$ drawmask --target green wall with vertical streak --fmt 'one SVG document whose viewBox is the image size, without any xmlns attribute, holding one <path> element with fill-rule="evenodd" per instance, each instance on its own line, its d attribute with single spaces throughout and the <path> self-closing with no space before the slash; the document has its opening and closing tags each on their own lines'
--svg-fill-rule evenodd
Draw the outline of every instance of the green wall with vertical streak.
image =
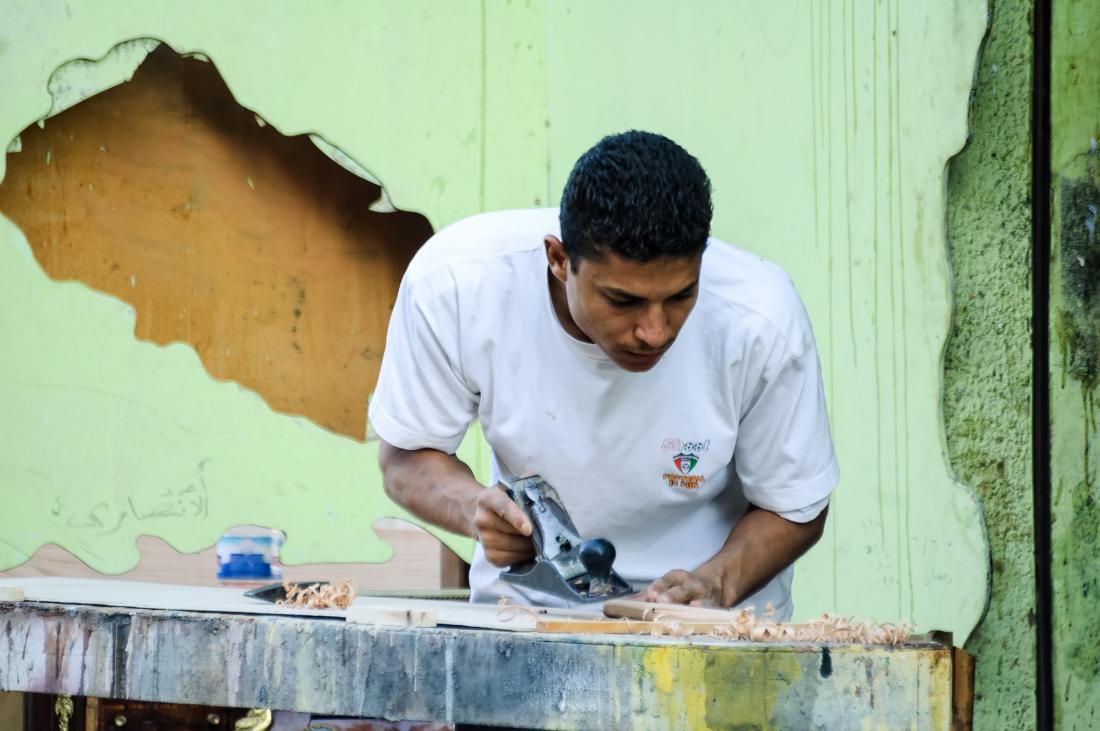
<svg viewBox="0 0 1100 731">
<path fill-rule="evenodd" d="M 973 490 L 952 477 L 944 454 L 942 350 L 948 333 L 951 297 L 946 250 L 945 169 L 966 139 L 967 105 L 986 17 L 984 1 L 829 0 L 760 2 L 505 2 L 161 2 L 44 0 L 11 8 L 0 27 L 0 78 L 5 79 L 0 136 L 5 142 L 50 112 L 50 75 L 73 58 L 99 58 L 125 39 L 157 38 L 181 52 L 200 52 L 215 64 L 238 100 L 284 134 L 317 133 L 379 179 L 396 207 L 424 213 L 436 228 L 484 209 L 553 204 L 574 158 L 604 134 L 632 126 L 672 135 L 700 158 L 715 183 L 716 235 L 779 262 L 796 281 L 816 327 L 842 474 L 825 538 L 796 569 L 795 601 L 799 617 L 830 610 L 970 634 L 985 606 L 988 561 L 982 514 Z M 22 232 L 0 219 L 0 427 L 15 439 L 0 440 L 0 481 L 22 498 L 0 517 L 0 565 L 16 564 L 48 539 L 60 542 L 101 571 L 122 571 L 133 565 L 135 532 L 155 533 L 184 551 L 209 546 L 228 525 L 256 521 L 287 528 L 286 561 L 386 559 L 388 548 L 361 528 L 374 517 L 403 514 L 381 494 L 372 446 L 341 439 L 301 419 L 274 413 L 252 394 L 212 380 L 186 345 L 159 348 L 133 340 L 133 314 L 118 302 L 77 283 L 52 283 L 30 257 Z M 126 510 L 153 486 L 200 479 L 209 487 L 209 513 L 140 527 Z M 103 62 L 64 67 L 67 80 L 85 74 L 100 89 L 126 79 L 135 58 L 122 53 Z M 122 529 L 102 536 L 85 529 L 96 521 Z"/>
<path fill-rule="evenodd" d="M 1053 188 L 1050 328 L 1051 332 L 1052 558 L 1054 633 L 1053 643 L 1055 712 L 1058 728 L 1068 731 L 1100 728 L 1100 480 L 1096 477 L 1100 459 L 1100 414 L 1096 401 L 1100 375 L 1100 85 L 1100 5 L 1092 0 L 1056 0 L 1053 4 L 1051 118 L 1051 171 Z"/>
</svg>

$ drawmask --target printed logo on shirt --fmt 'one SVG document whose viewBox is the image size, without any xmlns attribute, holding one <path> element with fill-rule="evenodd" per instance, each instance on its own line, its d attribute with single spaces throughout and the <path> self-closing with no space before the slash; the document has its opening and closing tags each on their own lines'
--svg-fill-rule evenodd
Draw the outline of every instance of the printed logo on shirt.
<svg viewBox="0 0 1100 731">
<path fill-rule="evenodd" d="M 689 474 L 698 462 L 698 456 L 694 454 L 684 453 L 680 453 L 674 457 L 673 462 L 677 469 L 684 475 Z"/>
<path fill-rule="evenodd" d="M 697 489 L 705 480 L 704 476 L 690 474 L 699 462 L 699 456 L 693 453 L 680 452 L 672 459 L 677 472 L 666 472 L 661 476 L 668 482 L 669 488 L 680 488 L 690 490 Z"/>
<path fill-rule="evenodd" d="M 710 440 L 694 441 L 683 440 L 672 437 L 666 437 L 662 442 L 660 447 L 662 451 L 671 451 L 681 453 L 697 453 L 709 451 L 710 444 Z"/>
</svg>

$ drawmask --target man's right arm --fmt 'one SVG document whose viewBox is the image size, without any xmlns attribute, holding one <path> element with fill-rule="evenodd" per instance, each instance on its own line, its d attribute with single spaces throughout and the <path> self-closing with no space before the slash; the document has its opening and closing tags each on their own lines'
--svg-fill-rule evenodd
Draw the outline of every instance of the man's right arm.
<svg viewBox="0 0 1100 731">
<path fill-rule="evenodd" d="M 489 561 L 498 566 L 508 566 L 522 562 L 534 555 L 530 537 L 532 529 L 530 522 L 520 507 L 501 489 L 484 487 L 477 482 L 468 466 L 453 455 L 434 449 L 404 450 L 381 440 L 379 448 L 379 462 L 383 476 L 384 489 L 389 497 L 418 517 L 451 532 L 474 538 L 481 543 Z"/>
</svg>

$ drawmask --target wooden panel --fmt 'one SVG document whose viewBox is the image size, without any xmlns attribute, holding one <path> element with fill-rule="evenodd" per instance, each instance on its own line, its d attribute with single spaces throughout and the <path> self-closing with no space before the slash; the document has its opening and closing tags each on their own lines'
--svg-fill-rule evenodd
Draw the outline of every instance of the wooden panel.
<svg viewBox="0 0 1100 731">
<path fill-rule="evenodd" d="M 246 715 L 247 710 L 211 706 L 147 703 L 137 701 L 95 700 L 95 725 L 88 724 L 89 731 L 116 731 L 120 729 L 139 729 L 143 731 L 211 731 L 215 729 L 232 729 L 237 721 Z"/>
<path fill-rule="evenodd" d="M 23 728 L 23 709 L 24 699 L 23 694 L 14 692 L 0 692 L 0 728 L 13 730 Z"/>
<path fill-rule="evenodd" d="M 952 731 L 973 731 L 973 713 L 975 673 L 975 658 L 964 650 L 957 648 L 952 648 L 953 662 Z"/>
<path fill-rule="evenodd" d="M 130 303 L 137 311 L 136 337 L 162 344 L 177 341 L 193 345 L 211 376 L 235 381 L 259 394 L 277 411 L 304 415 L 327 428 L 361 440 L 365 435 L 365 405 L 377 377 L 390 309 L 406 263 L 432 231 L 425 218 L 409 213 L 372 213 L 367 207 L 380 196 L 378 187 L 350 173 L 325 156 L 306 136 L 285 137 L 238 104 L 212 64 L 182 58 L 163 46 L 142 64 L 132 81 L 99 94 L 22 134 L 22 152 L 8 156 L 8 176 L 0 191 L 0 210 L 23 230 L 44 270 L 56 280 L 78 280 Z"/>
<path fill-rule="evenodd" d="M 422 529 L 395 521 L 384 521 L 376 529 L 380 537 L 395 547 L 395 556 L 386 563 L 319 563 L 284 567 L 285 579 L 295 581 L 353 579 L 361 589 L 434 589 L 444 587 L 466 586 L 466 564 L 436 539 Z M 132 570 L 110 578 L 131 581 L 208 586 L 217 586 L 217 560 L 214 548 L 192 554 L 180 553 L 159 538 L 144 535 L 136 540 L 142 561 Z M 57 545 L 48 544 L 37 551 L 29 561 L 13 569 L 0 573 L 0 577 L 55 577 L 106 578 Z"/>
</svg>

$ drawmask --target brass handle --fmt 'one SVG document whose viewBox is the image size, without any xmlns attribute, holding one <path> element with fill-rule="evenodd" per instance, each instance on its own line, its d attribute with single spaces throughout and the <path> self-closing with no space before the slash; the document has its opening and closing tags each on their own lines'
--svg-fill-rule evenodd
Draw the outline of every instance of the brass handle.
<svg viewBox="0 0 1100 731">
<path fill-rule="evenodd" d="M 249 710 L 247 715 L 236 722 L 235 727 L 236 731 L 267 731 L 272 726 L 272 711 L 269 709 L 258 708 Z"/>
<path fill-rule="evenodd" d="M 69 723 L 74 710 L 74 705 L 71 695 L 57 695 L 54 706 L 54 712 L 58 719 L 58 727 L 59 731 L 69 731 Z"/>
</svg>

